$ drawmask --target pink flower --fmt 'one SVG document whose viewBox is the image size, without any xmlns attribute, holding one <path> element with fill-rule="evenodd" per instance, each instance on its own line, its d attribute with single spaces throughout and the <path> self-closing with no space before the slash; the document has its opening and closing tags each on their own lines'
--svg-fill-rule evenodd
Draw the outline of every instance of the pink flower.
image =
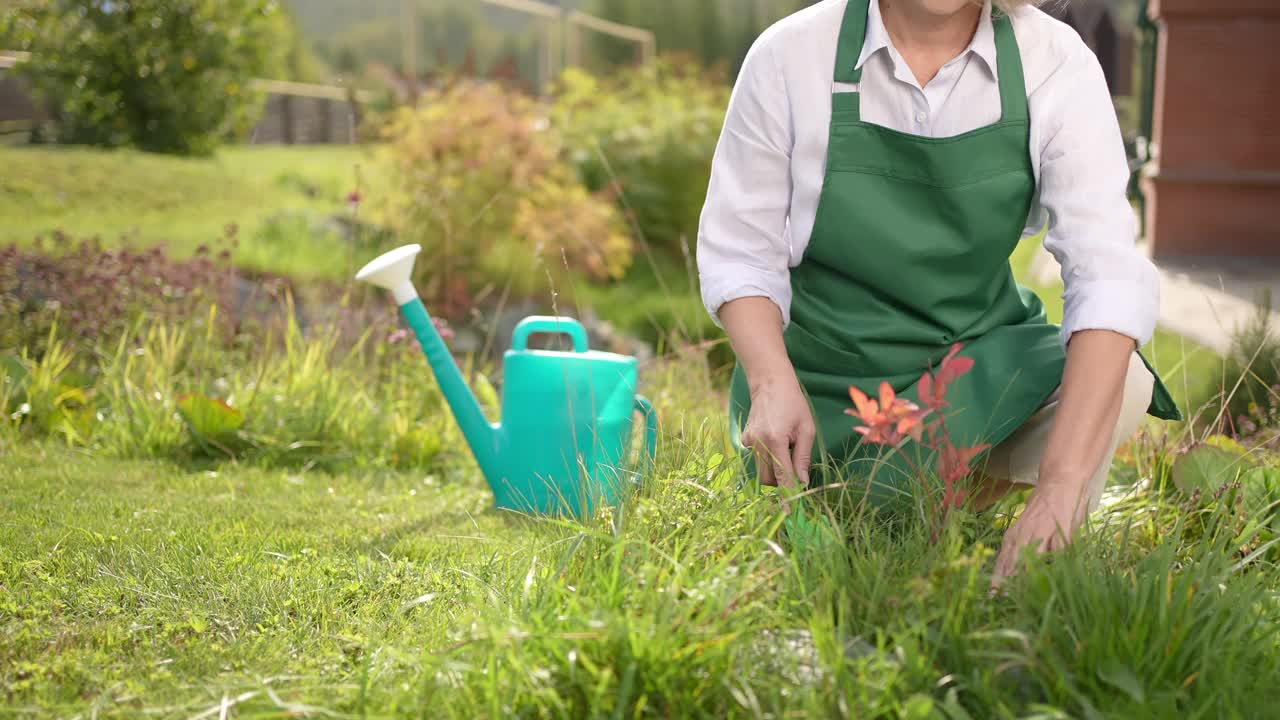
<svg viewBox="0 0 1280 720">
<path fill-rule="evenodd" d="M 346 198 L 346 202 L 349 208 L 353 212 L 357 212 L 363 199 L 361 194 L 358 190 L 354 190 L 348 194 Z"/>
<path fill-rule="evenodd" d="M 391 334 L 387 339 L 387 343 L 393 345 L 397 344 L 407 339 L 409 334 L 407 330 L 399 329 Z"/>
</svg>

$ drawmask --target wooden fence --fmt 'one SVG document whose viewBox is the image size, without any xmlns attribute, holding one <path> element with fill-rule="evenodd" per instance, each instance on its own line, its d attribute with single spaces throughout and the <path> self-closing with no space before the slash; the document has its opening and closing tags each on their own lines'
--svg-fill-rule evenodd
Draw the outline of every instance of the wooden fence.
<svg viewBox="0 0 1280 720">
<path fill-rule="evenodd" d="M 257 81 L 254 87 L 267 95 L 264 111 L 250 137 L 252 144 L 354 144 L 363 106 L 371 100 L 370 94 L 336 87 L 272 81 Z"/>
</svg>

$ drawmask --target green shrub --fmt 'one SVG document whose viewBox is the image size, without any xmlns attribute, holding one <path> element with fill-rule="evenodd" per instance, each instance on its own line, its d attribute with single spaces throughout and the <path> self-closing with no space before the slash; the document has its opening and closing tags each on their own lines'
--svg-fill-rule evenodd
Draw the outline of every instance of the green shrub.
<svg viewBox="0 0 1280 720">
<path fill-rule="evenodd" d="M 612 189 L 625 209 L 630 210 L 645 239 L 657 246 L 677 250 L 682 242 L 694 237 L 709 181 L 711 162 L 722 126 L 729 93 L 727 85 L 690 67 L 664 63 L 651 67 L 626 70 L 605 81 L 572 69 L 562 77 L 552 112 L 554 127 L 563 134 L 571 158 L 587 188 L 596 191 Z"/>
<path fill-rule="evenodd" d="M 487 286 L 511 287 L 517 294 L 528 294 L 544 286 L 548 272 L 557 273 L 564 267 L 595 281 L 621 278 L 631 261 L 632 245 L 619 214 L 608 201 L 585 191 L 561 156 L 559 142 L 540 117 L 534 100 L 494 84 L 460 83 L 424 96 L 418 109 L 401 109 L 388 124 L 389 158 L 397 173 L 393 195 L 380 208 L 384 221 L 397 230 L 403 241 L 423 244 L 423 257 L 417 265 L 421 278 L 420 288 L 442 315 L 453 316 L 470 309 L 475 292 Z"/>
<path fill-rule="evenodd" d="M 1280 341 L 1271 322 L 1271 301 L 1268 296 L 1259 307 L 1254 319 L 1236 334 L 1226 359 L 1225 372 L 1225 421 L 1241 435 L 1252 436 L 1268 430 L 1280 430 Z"/>
<path fill-rule="evenodd" d="M 279 71 L 290 28 L 275 0 L 89 0 L 48 0 L 44 2 L 22 2 L 7 15 L 5 22 L 22 47 L 33 56 L 19 67 L 40 94 L 58 109 L 60 141 L 110 146 L 130 145 L 149 151 L 184 154 L 208 154 L 228 132 L 247 131 L 260 100 L 251 89 L 251 79 Z"/>
</svg>

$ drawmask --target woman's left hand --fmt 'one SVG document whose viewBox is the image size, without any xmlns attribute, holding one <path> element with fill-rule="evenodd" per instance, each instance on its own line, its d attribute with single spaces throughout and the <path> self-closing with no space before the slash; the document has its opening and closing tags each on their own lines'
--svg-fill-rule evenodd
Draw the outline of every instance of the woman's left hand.
<svg viewBox="0 0 1280 720">
<path fill-rule="evenodd" d="M 1059 405 L 1041 463 L 1037 486 L 1020 518 L 1007 532 L 997 561 L 993 584 L 997 588 L 1016 571 L 1024 547 L 1033 546 L 1041 553 L 1062 549 L 1070 544 L 1090 512 L 1090 481 L 1107 457 L 1120 414 L 1130 359 L 1137 348 L 1136 340 L 1105 329 L 1076 332 L 1069 343 Z"/>
<path fill-rule="evenodd" d="M 1040 554 L 1061 550 L 1071 543 L 1085 519 L 1087 512 L 1087 503 L 1078 489 L 1047 484 L 1035 490 L 1021 516 L 1006 533 L 996 564 L 992 585 L 998 589 L 1007 578 L 1015 574 L 1025 548 L 1034 547 Z"/>
</svg>

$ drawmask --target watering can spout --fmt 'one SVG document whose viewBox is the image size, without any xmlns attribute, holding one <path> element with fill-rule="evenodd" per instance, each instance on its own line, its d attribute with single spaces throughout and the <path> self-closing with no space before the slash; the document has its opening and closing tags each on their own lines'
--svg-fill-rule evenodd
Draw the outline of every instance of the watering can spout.
<svg viewBox="0 0 1280 720">
<path fill-rule="evenodd" d="M 422 247 L 415 244 L 398 248 L 375 259 L 358 272 L 356 279 L 382 288 L 391 292 L 405 319 L 417 337 L 426 357 L 436 376 L 438 384 L 481 468 L 487 475 L 489 470 L 497 465 L 499 428 L 486 419 L 476 398 L 467 385 L 461 372 L 427 312 L 411 279 L 414 262 Z"/>
</svg>

